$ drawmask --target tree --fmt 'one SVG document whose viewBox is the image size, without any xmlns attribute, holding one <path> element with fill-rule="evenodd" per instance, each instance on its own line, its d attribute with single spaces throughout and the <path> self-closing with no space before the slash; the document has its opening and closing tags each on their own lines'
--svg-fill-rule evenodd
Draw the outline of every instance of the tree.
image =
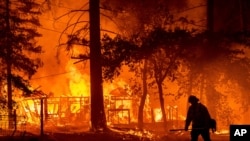
<svg viewBox="0 0 250 141">
<path fill-rule="evenodd" d="M 207 0 L 207 6 L 206 4 L 207 12 L 207 23 L 205 31 L 200 30 L 200 34 L 196 34 L 193 39 L 191 47 L 186 59 L 186 66 L 188 66 L 190 70 L 189 73 L 189 78 L 186 84 L 188 87 L 187 94 L 195 94 L 199 95 L 201 100 L 207 99 L 208 103 L 207 103 L 211 111 L 212 115 L 217 117 L 217 108 L 222 104 L 221 102 L 224 95 L 215 88 L 219 85 L 223 85 L 218 80 L 227 76 L 229 82 L 235 81 L 224 69 L 232 66 L 236 60 L 242 60 L 237 58 L 243 54 L 244 54 L 244 50 L 240 50 L 237 46 L 238 42 L 239 43 L 244 46 L 249 42 L 247 41 L 246 34 L 240 34 L 238 28 L 239 23 L 236 23 L 242 20 L 237 20 L 239 15 L 238 13 L 239 8 L 232 6 L 238 4 L 239 1 L 232 1 L 225 3 L 225 1 L 221 1 Z M 247 65 L 246 61 L 239 64 L 246 64 L 241 66 L 237 66 L 241 70 L 248 70 L 243 67 Z M 247 22 L 243 20 L 245 29 L 246 29 Z M 222 8 L 221 9 L 221 5 L 227 5 Z M 225 18 L 228 21 L 225 25 Z M 246 80 L 248 75 L 245 75 Z M 246 9 L 242 10 L 246 12 Z M 239 38 L 240 42 L 237 41 Z M 246 13 L 243 12 L 245 16 Z M 245 41 L 242 40 L 246 39 Z"/>
<path fill-rule="evenodd" d="M 100 32 L 100 23 L 99 0 L 90 0 L 89 4 L 90 10 L 89 9 L 90 21 L 90 72 L 91 92 L 91 117 L 92 129 L 95 131 L 102 129 L 103 130 L 107 129 L 106 124 L 106 118 L 104 108 L 103 92 L 103 88 L 102 83 L 103 83 L 102 74 L 101 53 Z"/>
<path fill-rule="evenodd" d="M 207 11 L 207 29 L 210 34 L 208 37 L 209 42 L 208 43 L 211 49 L 213 45 L 218 48 L 222 48 L 220 46 L 222 42 L 230 42 L 227 44 L 223 44 L 229 47 L 231 51 L 237 49 L 240 44 L 245 47 L 249 46 L 248 41 L 249 37 L 248 36 L 248 27 L 249 23 L 246 19 L 248 14 L 246 7 L 250 3 L 244 0 L 236 1 L 226 1 L 226 6 L 224 1 L 220 1 L 208 0 Z M 238 71 L 245 75 L 244 78 L 248 79 L 245 71 L 248 70 L 245 66 L 248 66 L 248 59 L 239 57 L 239 53 L 243 55 L 245 52 L 245 48 L 237 53 L 230 52 L 231 56 L 229 60 L 231 60 L 229 63 L 225 60 L 223 64 L 224 68 L 220 66 L 223 73 L 223 75 L 227 75 L 228 81 L 235 81 L 241 86 L 246 88 L 242 82 L 248 83 L 248 81 L 241 79 L 241 81 L 237 80 L 240 78 L 235 79 L 234 74 L 230 73 L 232 70 L 228 68 L 235 65 L 235 61 L 238 62 Z M 208 98 L 213 98 L 216 96 L 211 93 L 207 93 Z M 216 112 L 214 104 L 210 103 L 209 104 L 211 108 L 214 108 L 211 110 Z M 220 41 L 213 37 L 217 37 L 221 35 Z M 210 89 L 214 89 L 215 91 L 215 86 L 210 85 Z M 224 9 L 220 9 L 221 5 L 224 5 Z M 241 38 L 244 39 L 239 42 L 237 40 Z M 224 67 L 230 70 L 230 71 L 225 71 Z M 235 99 L 239 99 L 240 95 L 235 97 Z M 220 104 L 218 97 L 217 99 L 218 103 L 216 104 Z M 212 43 L 220 43 L 216 45 Z M 224 24 L 225 19 L 227 24 Z M 216 116 L 217 114 L 213 115 Z"/>
<path fill-rule="evenodd" d="M 227 34 L 219 32 L 214 33 L 208 32 L 203 32 L 198 34 L 193 39 L 192 44 L 186 59 L 189 70 L 189 79 L 188 83 L 190 90 L 189 88 L 188 94 L 197 94 L 203 102 L 207 101 L 207 106 L 208 106 L 212 116 L 220 122 L 219 119 L 224 120 L 222 119 L 223 115 L 220 113 L 224 112 L 228 114 L 232 114 L 232 112 L 225 112 L 229 110 L 231 105 L 226 105 L 229 107 L 225 107 L 225 98 L 231 94 L 232 89 L 227 89 L 228 93 L 224 93 L 218 89 L 218 87 L 225 86 L 230 87 L 238 85 L 243 86 L 242 83 L 248 84 L 247 65 L 249 63 L 247 58 L 241 57 L 244 56 L 244 52 L 241 48 L 235 47 L 236 42 L 231 36 L 231 34 Z M 240 95 L 234 95 L 235 100 L 239 99 Z M 238 74 L 243 74 L 240 78 Z M 232 117 L 232 115 L 228 115 L 228 117 Z M 237 74 L 237 80 L 235 76 L 235 75 Z M 237 67 L 234 65 L 238 64 Z M 245 80 L 242 79 L 245 78 Z"/>
<path fill-rule="evenodd" d="M 148 55 L 149 66 L 148 70 L 154 81 L 157 86 L 162 114 L 162 118 L 164 122 L 165 127 L 166 129 L 166 121 L 167 121 L 166 117 L 165 106 L 164 97 L 167 93 L 163 90 L 163 86 L 164 82 L 168 81 L 172 82 L 176 80 L 179 75 L 178 70 L 183 59 L 184 52 L 188 49 L 188 45 L 184 44 L 191 38 L 192 38 L 192 32 L 191 32 L 177 28 L 177 27 L 173 30 L 156 27 L 149 35 L 144 41 L 142 48 L 150 48 L 152 49 L 150 55 Z M 145 54 L 145 51 L 140 52 Z"/>
<path fill-rule="evenodd" d="M 182 8 L 186 6 L 187 2 L 181 0 L 177 2 L 173 1 L 150 1 L 152 0 L 134 1 L 127 0 L 125 1 L 105 0 L 104 3 L 105 3 L 104 8 L 106 8 L 117 13 L 117 11 L 122 11 L 115 15 L 113 19 L 118 23 L 119 28 L 122 32 L 124 36 L 136 38 L 137 46 L 140 47 L 140 44 L 146 44 L 152 40 L 158 40 L 155 38 L 150 38 L 148 35 L 154 31 L 154 27 L 161 27 L 172 26 L 174 21 L 176 23 L 180 21 L 173 18 L 173 15 L 171 14 L 169 9 L 176 8 Z M 136 72 L 137 75 L 141 73 L 142 85 L 142 89 L 140 103 L 138 111 L 138 128 L 141 129 L 143 128 L 143 123 L 144 105 L 146 100 L 147 94 L 147 85 L 148 85 L 147 81 L 149 73 L 148 68 L 148 60 L 152 53 L 150 52 L 156 47 L 152 45 L 147 47 L 142 50 L 134 50 L 138 53 L 133 53 L 130 55 L 134 55 L 134 59 L 129 64 L 131 71 Z M 141 65 L 135 65 L 138 64 L 144 64 L 141 69 Z M 144 40 L 144 38 L 148 38 L 148 41 Z M 131 20 L 125 20 L 129 18 Z M 124 49 L 129 49 L 128 45 L 128 47 Z M 128 62 L 130 60 L 125 60 Z M 164 103 L 163 101 L 160 102 Z M 141 45 L 144 46 L 146 45 Z M 135 68 L 138 67 L 140 68 Z"/>
<path fill-rule="evenodd" d="M 70 57 L 73 59 L 79 59 L 79 62 L 83 61 L 90 60 L 90 81 L 91 89 L 90 87 L 91 107 L 90 105 L 91 111 L 91 130 L 96 131 L 106 131 L 107 129 L 105 112 L 104 107 L 103 86 L 102 65 L 102 61 L 100 33 L 101 32 L 100 27 L 100 0 L 89 0 L 89 9 L 75 9 L 65 14 L 58 18 L 59 19 L 69 14 L 73 14 L 72 18 L 68 21 L 68 25 L 64 30 L 61 35 L 65 34 L 67 31 L 72 29 L 71 34 L 69 34 L 66 44 L 67 50 L 73 49 L 75 45 L 83 47 L 86 47 L 88 51 L 80 53 L 76 55 L 74 54 Z M 89 12 L 89 20 L 82 20 L 82 16 L 85 12 Z M 74 21 L 73 18 L 75 13 L 80 13 L 80 16 Z M 61 45 L 66 45 L 63 43 L 58 43 Z M 82 26 L 78 28 L 75 26 Z M 85 4 L 84 8 L 88 4 Z"/>
<path fill-rule="evenodd" d="M 166 78 L 169 78 L 170 81 L 175 79 L 177 70 L 181 60 L 182 52 L 186 47 L 182 45 L 191 37 L 190 33 L 184 30 L 177 29 L 173 31 L 171 30 L 167 31 L 162 28 L 155 28 L 150 32 L 142 37 L 138 37 L 141 42 L 141 45 L 136 45 L 133 40 L 129 40 L 117 38 L 113 39 L 109 38 L 105 38 L 105 42 L 104 47 L 106 48 L 103 53 L 104 57 L 113 59 L 114 68 L 118 68 L 120 64 L 128 65 L 133 72 L 134 70 L 136 75 L 141 74 L 143 86 L 142 87 L 143 91 L 142 92 L 141 99 L 139 107 L 138 120 L 138 126 L 141 130 L 143 126 L 143 108 L 147 94 L 147 77 L 151 75 L 158 87 L 161 106 L 162 111 L 163 115 L 163 119 L 166 125 L 166 120 L 164 97 L 163 87 L 162 86 Z M 108 71 L 108 74 L 113 74 L 112 71 Z M 143 65 L 140 63 L 143 62 Z"/>
<path fill-rule="evenodd" d="M 8 106 L 9 114 L 11 117 L 13 108 L 12 101 L 12 96 L 13 86 L 18 88 L 22 90 L 26 94 L 31 94 L 31 91 L 28 87 L 28 79 L 37 71 L 38 67 L 42 67 L 42 63 L 40 59 L 31 56 L 32 53 L 35 54 L 42 52 L 42 47 L 36 44 L 36 38 L 41 36 L 36 30 L 36 26 L 40 26 L 38 18 L 39 14 L 39 4 L 32 0 L 22 1 L 15 1 L 5 0 L 0 2 L 0 20 L 2 24 L 0 25 L 1 33 L 1 37 L 0 41 L 1 49 L 0 51 L 1 55 L 1 63 L 5 66 L 1 68 L 2 76 L 4 78 L 7 80 L 7 88 Z"/>
</svg>

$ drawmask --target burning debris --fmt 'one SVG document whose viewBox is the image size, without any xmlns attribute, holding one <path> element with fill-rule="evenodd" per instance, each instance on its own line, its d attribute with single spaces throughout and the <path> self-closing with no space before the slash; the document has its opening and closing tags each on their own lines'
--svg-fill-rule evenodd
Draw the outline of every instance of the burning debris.
<svg viewBox="0 0 250 141">
<path fill-rule="evenodd" d="M 26 118 L 25 122 L 27 126 L 27 131 L 30 127 L 33 131 L 39 132 L 39 127 L 41 123 L 41 118 L 43 118 L 44 130 L 47 132 L 77 132 L 77 133 L 89 130 L 90 126 L 90 96 L 65 96 L 57 97 L 52 94 L 47 95 L 40 92 L 38 92 L 31 97 L 24 97 L 17 102 L 18 106 L 17 111 L 18 115 L 20 115 Z M 137 129 L 133 129 L 136 125 L 138 105 L 136 104 L 138 100 L 121 87 L 112 90 L 109 95 L 105 95 L 104 99 L 105 111 L 106 113 L 108 126 L 115 128 L 120 127 L 129 128 L 126 132 L 129 134 L 133 134 L 139 136 L 152 136 L 147 130 L 141 131 Z M 154 111 L 144 115 L 146 119 L 147 117 L 146 124 L 153 124 L 157 123 L 161 124 L 161 113 L 156 110 L 147 105 L 145 111 Z M 168 106 L 167 112 L 168 114 L 169 124 L 177 126 L 178 122 L 176 119 L 178 119 L 178 109 L 172 106 Z M 41 105 L 43 108 L 43 112 L 41 115 Z M 153 129 L 156 127 L 148 127 Z"/>
</svg>

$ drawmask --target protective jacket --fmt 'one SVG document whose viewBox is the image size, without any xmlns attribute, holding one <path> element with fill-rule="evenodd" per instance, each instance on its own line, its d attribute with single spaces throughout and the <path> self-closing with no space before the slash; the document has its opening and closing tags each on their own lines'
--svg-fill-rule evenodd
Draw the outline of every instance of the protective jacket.
<svg viewBox="0 0 250 141">
<path fill-rule="evenodd" d="M 210 127 L 210 122 L 211 118 L 207 108 L 201 103 L 196 103 L 194 104 L 193 104 L 189 107 L 186 119 L 185 129 L 186 128 L 190 125 L 191 121 L 192 123 L 192 127 L 194 130 L 194 128 L 198 129 L 202 128 L 203 129 L 209 129 Z"/>
</svg>

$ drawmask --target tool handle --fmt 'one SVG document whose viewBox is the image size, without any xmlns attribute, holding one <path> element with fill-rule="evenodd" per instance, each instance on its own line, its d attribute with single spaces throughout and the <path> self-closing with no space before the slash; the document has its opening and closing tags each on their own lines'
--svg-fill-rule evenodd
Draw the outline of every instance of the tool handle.
<svg viewBox="0 0 250 141">
<path fill-rule="evenodd" d="M 180 129 L 171 129 L 168 131 L 184 131 L 186 130 L 182 128 Z M 193 129 L 188 129 L 188 131 L 193 130 L 201 130 L 205 128 L 191 128 Z"/>
<path fill-rule="evenodd" d="M 185 129 L 171 129 L 168 131 L 185 131 Z M 189 128 L 188 130 L 190 130 Z"/>
</svg>

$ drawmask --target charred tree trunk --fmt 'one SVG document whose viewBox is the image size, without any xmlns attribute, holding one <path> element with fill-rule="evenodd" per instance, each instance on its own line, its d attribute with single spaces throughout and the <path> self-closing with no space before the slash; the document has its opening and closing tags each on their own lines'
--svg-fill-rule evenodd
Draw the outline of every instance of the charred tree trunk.
<svg viewBox="0 0 250 141">
<path fill-rule="evenodd" d="M 100 12 L 99 5 L 100 1 L 98 0 L 91 0 L 89 1 L 90 13 L 90 60 L 90 72 L 91 92 L 91 118 L 92 130 L 94 131 L 103 130 L 107 130 L 106 119 L 104 108 L 103 88 L 102 83 L 103 83 L 102 78 L 101 54 L 100 33 Z"/>
<path fill-rule="evenodd" d="M 219 98 L 217 94 L 215 89 L 215 85 L 213 84 L 209 84 L 207 81 L 206 83 L 205 90 L 207 101 L 207 105 L 211 112 L 211 116 L 215 118 L 216 118 L 217 112 L 216 104 L 218 106 Z M 213 42 L 213 33 L 218 30 L 221 30 L 214 27 L 215 23 L 214 19 L 215 19 L 214 11 L 215 5 L 214 0 L 208 0 L 207 3 L 207 29 L 209 34 L 208 38 L 209 42 L 207 42 L 208 46 L 212 46 Z M 205 82 L 208 78 L 207 77 L 203 76 Z"/>
<path fill-rule="evenodd" d="M 199 98 L 201 102 L 203 99 L 205 88 L 205 82 L 206 78 L 205 80 L 204 75 L 201 75 L 201 79 L 200 82 L 201 80 L 200 85 L 200 98 Z"/>
<path fill-rule="evenodd" d="M 7 73 L 7 91 L 8 103 L 8 107 L 9 123 L 9 127 L 13 127 L 13 126 L 11 121 L 13 116 L 12 112 L 13 108 L 12 101 L 12 91 L 11 74 L 12 74 L 11 70 L 12 64 L 11 57 L 12 51 L 12 47 L 10 43 L 10 38 L 11 40 L 10 33 L 11 33 L 10 28 L 10 20 L 9 22 L 10 14 L 10 1 L 8 0 L 6 0 L 6 13 L 5 17 L 6 27 L 6 57 Z"/>
<path fill-rule="evenodd" d="M 248 28 L 248 24 L 249 20 L 247 12 L 249 11 L 247 10 L 250 5 L 250 3 L 246 0 L 239 0 L 240 17 L 241 21 L 240 19 L 241 25 L 241 29 L 243 32 L 247 32 L 249 30 Z"/>
<path fill-rule="evenodd" d="M 148 62 L 146 58 L 144 61 L 144 66 L 142 72 L 143 70 L 142 74 L 143 88 L 143 92 L 140 103 L 139 107 L 138 116 L 138 127 L 139 129 L 143 129 L 143 115 L 144 107 L 147 95 L 147 66 Z"/>
<path fill-rule="evenodd" d="M 189 77 L 189 84 L 187 90 L 187 97 L 189 97 L 192 93 L 193 86 L 193 82 L 194 78 L 193 80 L 194 75 L 193 72 L 194 74 L 192 67 L 191 68 L 191 69 Z M 186 111 L 188 111 L 189 105 L 188 98 L 187 100 Z"/>
<path fill-rule="evenodd" d="M 210 33 L 214 31 L 214 0 L 207 0 L 207 29 L 209 33 L 210 31 Z"/>
<path fill-rule="evenodd" d="M 207 84 L 206 89 L 206 94 L 208 101 L 207 106 L 210 112 L 210 115 L 214 118 L 218 118 L 218 106 L 220 105 L 220 101 L 221 97 L 220 96 L 221 94 L 216 90 L 214 85 L 212 84 Z"/>
<path fill-rule="evenodd" d="M 158 87 L 159 95 L 160 104 L 162 113 L 162 117 L 164 125 L 164 129 L 166 130 L 167 126 L 167 121 L 165 109 L 164 98 L 163 93 L 162 82 L 157 82 Z"/>
</svg>

